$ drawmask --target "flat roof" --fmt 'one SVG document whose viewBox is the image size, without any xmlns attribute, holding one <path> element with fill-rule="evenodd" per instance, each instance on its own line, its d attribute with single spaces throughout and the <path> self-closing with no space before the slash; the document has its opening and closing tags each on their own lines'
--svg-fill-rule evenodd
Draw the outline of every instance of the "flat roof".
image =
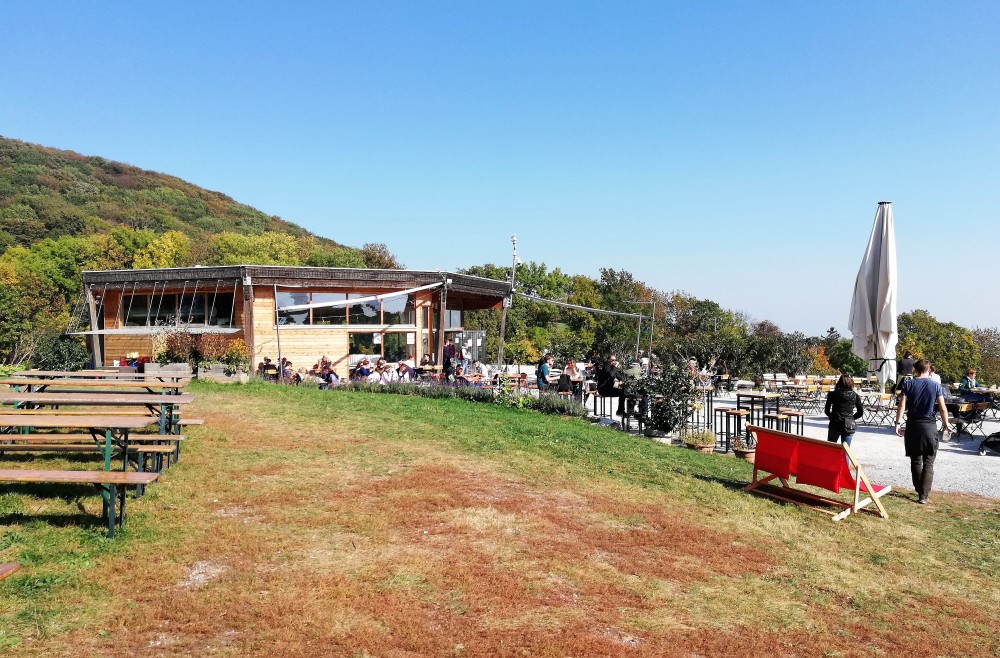
<svg viewBox="0 0 1000 658">
<path fill-rule="evenodd" d="M 174 268 L 87 271 L 81 272 L 84 286 L 106 286 L 111 289 L 123 289 L 136 288 L 144 283 L 192 283 L 198 281 L 210 284 L 218 282 L 231 285 L 237 282 L 252 285 L 330 287 L 360 286 L 389 289 L 403 289 L 451 280 L 448 291 L 499 298 L 509 295 L 510 287 L 508 282 L 470 275 L 443 271 L 377 269 L 255 265 L 231 265 L 227 266 L 198 266 Z"/>
</svg>

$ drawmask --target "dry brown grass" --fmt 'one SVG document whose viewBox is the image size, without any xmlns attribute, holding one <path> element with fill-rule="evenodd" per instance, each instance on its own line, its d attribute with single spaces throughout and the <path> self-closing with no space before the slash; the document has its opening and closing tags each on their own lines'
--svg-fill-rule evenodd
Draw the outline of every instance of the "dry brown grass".
<svg viewBox="0 0 1000 658">
<path fill-rule="evenodd" d="M 194 429 L 181 463 L 138 504 L 158 530 L 128 543 L 128 551 L 99 560 L 65 604 L 98 607 L 69 628 L 23 644 L 23 655 L 130 656 L 783 656 L 977 656 L 997 652 L 993 614 L 953 584 L 939 587 L 891 556 L 884 567 L 845 562 L 842 550 L 822 548 L 841 534 L 869 525 L 884 537 L 882 551 L 906 554 L 910 535 L 893 538 L 893 526 L 866 519 L 829 529 L 742 494 L 734 511 L 702 510 L 679 494 L 602 477 L 585 477 L 552 461 L 471 454 L 445 442 L 395 435 L 362 414 L 317 423 L 305 409 L 300 419 L 267 408 L 248 415 L 246 398 L 207 389 L 195 408 L 207 426 Z"/>
</svg>

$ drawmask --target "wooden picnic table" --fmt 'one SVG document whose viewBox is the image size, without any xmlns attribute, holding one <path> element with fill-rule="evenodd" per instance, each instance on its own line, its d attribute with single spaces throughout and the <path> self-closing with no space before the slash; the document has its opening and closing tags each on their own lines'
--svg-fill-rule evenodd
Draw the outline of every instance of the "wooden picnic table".
<svg viewBox="0 0 1000 658">
<path fill-rule="evenodd" d="M 156 380 L 163 381 L 169 380 L 173 382 L 180 380 L 190 380 L 192 376 L 188 373 L 165 372 L 153 373 L 139 373 L 121 372 L 117 370 L 108 370 L 90 369 L 75 371 L 33 370 L 26 370 L 15 372 L 11 376 L 17 378 L 29 378 L 52 379 L 56 378 L 81 379 L 144 381 Z"/>
<path fill-rule="evenodd" d="M 110 470 L 112 450 L 115 446 L 121 448 L 124 455 L 123 462 L 123 470 L 127 470 L 128 436 L 130 430 L 143 429 L 156 422 L 152 416 L 121 416 L 99 415 L 84 416 L 48 415 L 33 415 L 10 413 L 0 414 L 0 429 L 7 428 L 18 431 L 29 430 L 33 428 L 68 429 L 86 429 L 97 442 L 103 433 L 103 442 L 104 470 Z M 1 441 L 4 434 L 0 434 Z"/>
<path fill-rule="evenodd" d="M 18 388 L 27 387 L 28 390 L 36 390 L 41 391 L 54 386 L 60 387 L 60 391 L 82 388 L 112 389 L 131 388 L 145 389 L 150 392 L 159 391 L 165 394 L 176 393 L 188 385 L 190 381 L 172 382 L 155 382 L 134 380 L 106 379 L 55 379 L 20 377 L 0 379 L 0 384 Z"/>
<path fill-rule="evenodd" d="M 159 419 L 160 434 L 174 434 L 178 430 L 177 419 L 177 406 L 194 402 L 194 396 L 188 394 L 166 395 L 151 393 L 72 391 L 61 392 L 41 391 L 26 391 L 22 392 L 0 392 L 0 404 L 51 406 L 59 405 L 74 406 L 143 406 Z M 84 415 L 91 410 L 84 410 Z"/>
</svg>

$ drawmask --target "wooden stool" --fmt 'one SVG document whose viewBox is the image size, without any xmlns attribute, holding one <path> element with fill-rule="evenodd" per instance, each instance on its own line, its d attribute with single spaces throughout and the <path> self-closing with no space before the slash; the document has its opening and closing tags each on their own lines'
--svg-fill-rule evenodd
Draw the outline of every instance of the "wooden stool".
<svg viewBox="0 0 1000 658">
<path fill-rule="evenodd" d="M 594 402 L 594 415 L 598 417 L 608 417 L 606 411 L 606 404 L 607 398 L 599 393 L 595 391 L 592 394 Z M 601 409 L 600 413 L 598 413 L 598 401 L 600 401 Z"/>
<path fill-rule="evenodd" d="M 725 417 L 729 410 L 728 408 L 714 408 L 713 431 L 718 435 L 724 435 L 725 433 L 724 426 L 725 428 Z"/>
<path fill-rule="evenodd" d="M 790 419 L 788 415 L 779 413 L 774 413 L 770 414 L 764 414 L 763 418 L 766 426 L 769 429 L 776 429 L 780 431 L 788 432 L 790 428 Z"/>
<path fill-rule="evenodd" d="M 742 409 L 732 409 L 726 411 L 726 452 L 731 451 L 731 438 L 738 435 L 743 432 L 743 424 L 747 416 L 749 416 L 749 411 Z M 729 427 L 732 422 L 732 429 Z"/>
<path fill-rule="evenodd" d="M 796 427 L 796 433 L 800 435 L 804 435 L 804 419 L 806 414 L 802 411 L 781 409 L 780 413 L 789 417 L 789 428 L 793 419 Z"/>
</svg>

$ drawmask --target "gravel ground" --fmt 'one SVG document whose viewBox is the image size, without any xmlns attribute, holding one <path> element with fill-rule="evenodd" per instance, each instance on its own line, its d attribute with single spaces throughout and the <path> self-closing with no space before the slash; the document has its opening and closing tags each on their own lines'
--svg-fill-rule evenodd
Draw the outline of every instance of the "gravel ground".
<svg viewBox="0 0 1000 658">
<path fill-rule="evenodd" d="M 979 447 L 985 436 L 978 433 L 972 438 L 968 434 L 951 435 L 950 440 L 941 442 L 935 464 L 935 471 L 932 491 L 944 491 L 974 494 L 992 498 L 1000 498 L 1000 455 L 990 450 L 983 456 L 979 455 Z M 905 455 L 902 438 L 896 435 L 892 426 L 874 427 L 860 424 L 852 442 L 852 448 L 872 482 L 903 490 L 913 491 L 909 460 Z M 821 414 L 806 417 L 803 435 L 825 441 L 828 424 L 826 417 Z M 1000 431 L 1000 421 L 990 416 L 983 424 L 983 431 L 987 435 Z M 735 397 L 715 399 L 715 406 L 735 407 Z"/>
<path fill-rule="evenodd" d="M 1000 454 L 990 451 L 983 457 L 977 452 L 984 437 L 978 434 L 972 439 L 966 434 L 952 436 L 951 440 L 941 442 L 936 460 L 932 491 L 941 491 L 970 493 L 1000 499 Z M 851 446 L 870 479 L 875 483 L 913 491 L 909 467 L 909 460 L 905 455 L 902 438 L 896 435 L 893 427 L 874 427 L 859 425 Z M 826 416 L 821 415 L 806 417 L 804 434 L 810 438 L 825 439 L 828 425 Z M 982 425 L 987 435 L 1000 430 L 1000 422 L 990 417 Z M 723 398 L 715 403 L 732 407 L 736 401 Z"/>
</svg>

